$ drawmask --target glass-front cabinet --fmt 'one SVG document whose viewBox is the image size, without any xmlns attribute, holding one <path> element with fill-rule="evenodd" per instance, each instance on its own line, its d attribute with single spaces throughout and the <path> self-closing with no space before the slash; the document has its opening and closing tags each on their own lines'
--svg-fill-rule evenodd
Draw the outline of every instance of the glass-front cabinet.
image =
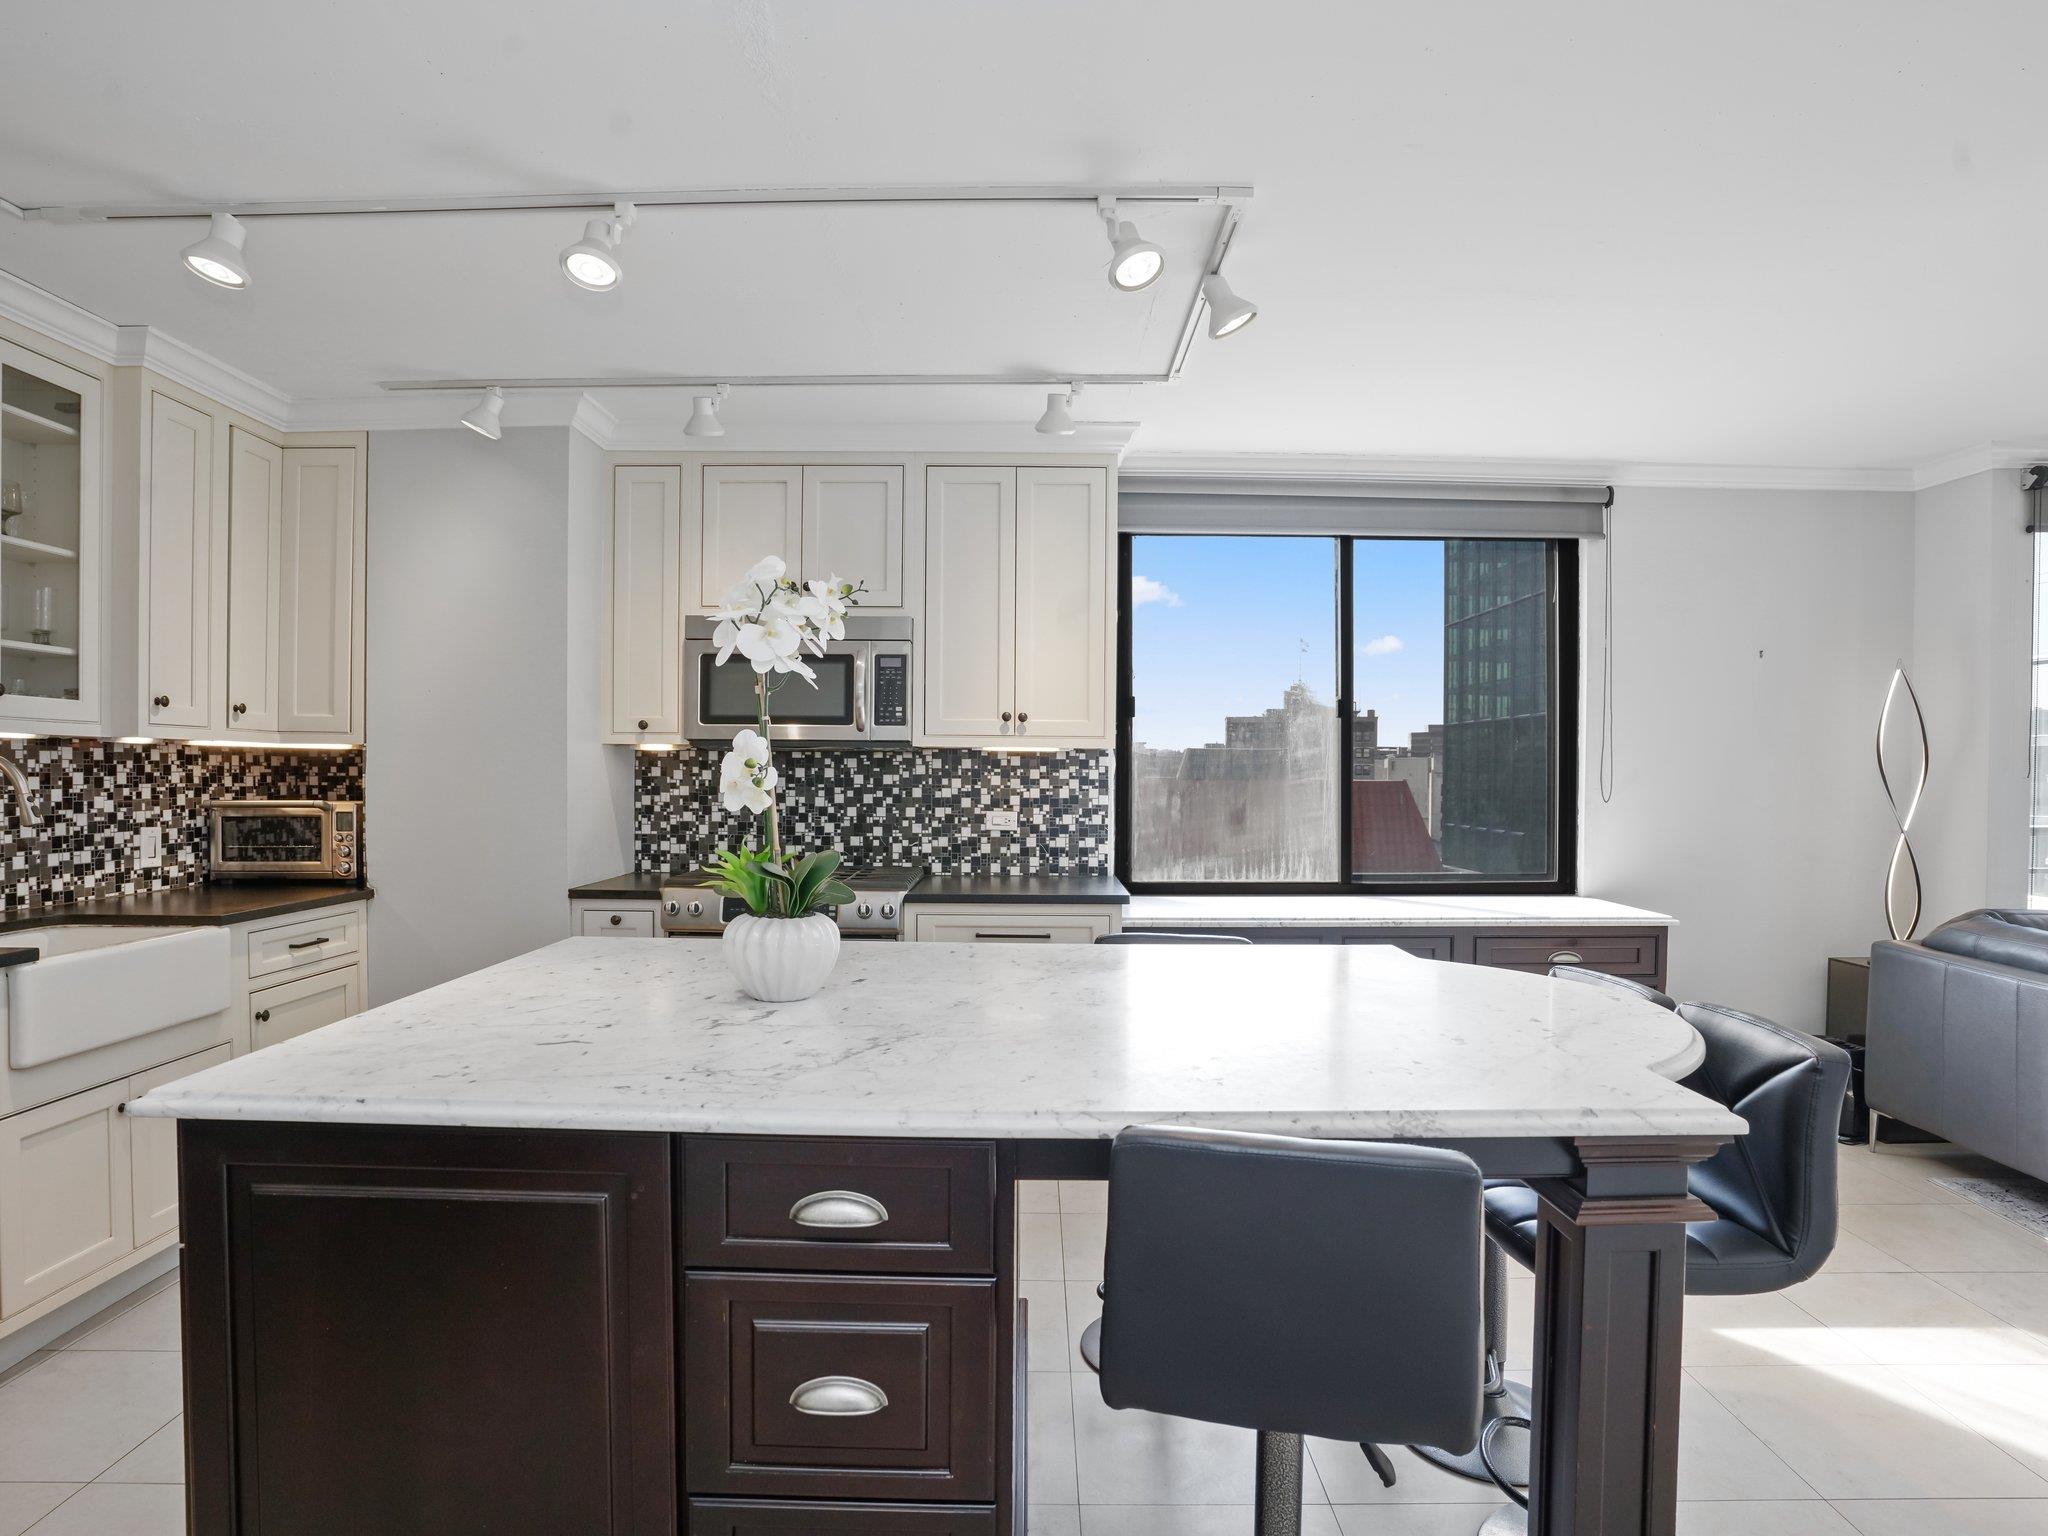
<svg viewBox="0 0 2048 1536">
<path fill-rule="evenodd" d="M 101 387 L 97 379 L 0 339 L 0 722 L 88 723 L 97 719 L 97 565 L 100 525 Z"/>
</svg>

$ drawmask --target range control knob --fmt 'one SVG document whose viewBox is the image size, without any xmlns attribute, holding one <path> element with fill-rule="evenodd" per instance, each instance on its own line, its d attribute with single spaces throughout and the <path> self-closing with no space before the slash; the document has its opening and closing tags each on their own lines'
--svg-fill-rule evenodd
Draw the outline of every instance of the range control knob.
<svg viewBox="0 0 2048 1536">
<path fill-rule="evenodd" d="M 873 915 L 872 908 L 868 902 L 862 901 L 857 904 L 855 911 L 858 918 L 867 919 Z"/>
<path fill-rule="evenodd" d="M 688 905 L 687 910 L 688 914 L 693 917 L 703 916 L 703 906 L 700 900 L 692 900 Z"/>
<path fill-rule="evenodd" d="M 681 910 L 681 904 L 676 901 L 672 900 L 664 903 L 664 910 L 667 915 L 671 916 L 675 916 L 679 914 Z"/>
<path fill-rule="evenodd" d="M 880 916 L 885 920 L 891 920 L 895 918 L 897 909 L 894 903 L 884 903 L 880 909 Z"/>
</svg>

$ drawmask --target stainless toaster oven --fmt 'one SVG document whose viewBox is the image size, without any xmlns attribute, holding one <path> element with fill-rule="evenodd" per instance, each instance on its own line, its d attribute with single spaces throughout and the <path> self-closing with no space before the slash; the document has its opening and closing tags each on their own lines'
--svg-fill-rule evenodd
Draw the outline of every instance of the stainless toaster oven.
<svg viewBox="0 0 2048 1536">
<path fill-rule="evenodd" d="M 356 879 L 359 868 L 358 849 L 360 806 L 355 802 L 312 800 L 240 800 L 208 802 L 210 876 L 215 879 L 259 878 Z"/>
</svg>

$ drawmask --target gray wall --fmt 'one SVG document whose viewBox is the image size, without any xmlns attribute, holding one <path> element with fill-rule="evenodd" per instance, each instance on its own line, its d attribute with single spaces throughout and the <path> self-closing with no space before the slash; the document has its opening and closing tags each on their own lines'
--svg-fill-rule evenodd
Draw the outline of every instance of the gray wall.
<svg viewBox="0 0 2048 1536">
<path fill-rule="evenodd" d="M 628 802 L 630 768 L 623 749 L 592 753 L 590 725 L 570 718 L 591 706 L 596 670 L 594 486 L 600 474 L 566 428 L 510 430 L 495 444 L 464 430 L 372 434 L 369 483 L 367 813 L 372 820 L 371 1001 L 382 1003 L 565 936 L 569 880 L 621 872 L 631 865 L 625 825 L 602 806 Z"/>
</svg>

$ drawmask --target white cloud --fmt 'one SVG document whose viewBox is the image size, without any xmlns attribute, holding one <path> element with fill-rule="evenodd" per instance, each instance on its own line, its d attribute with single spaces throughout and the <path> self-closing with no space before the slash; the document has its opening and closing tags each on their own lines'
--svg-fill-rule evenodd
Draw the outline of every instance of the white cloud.
<svg viewBox="0 0 2048 1536">
<path fill-rule="evenodd" d="M 1404 643 L 1397 635 L 1387 634 L 1366 642 L 1362 648 L 1362 654 L 1369 657 L 1386 655 L 1396 653 L 1405 649 Z"/>
<path fill-rule="evenodd" d="M 1133 607 L 1156 603 L 1175 608 L 1182 606 L 1182 598 L 1163 583 L 1139 574 L 1133 574 L 1131 586 L 1131 599 Z"/>
</svg>

